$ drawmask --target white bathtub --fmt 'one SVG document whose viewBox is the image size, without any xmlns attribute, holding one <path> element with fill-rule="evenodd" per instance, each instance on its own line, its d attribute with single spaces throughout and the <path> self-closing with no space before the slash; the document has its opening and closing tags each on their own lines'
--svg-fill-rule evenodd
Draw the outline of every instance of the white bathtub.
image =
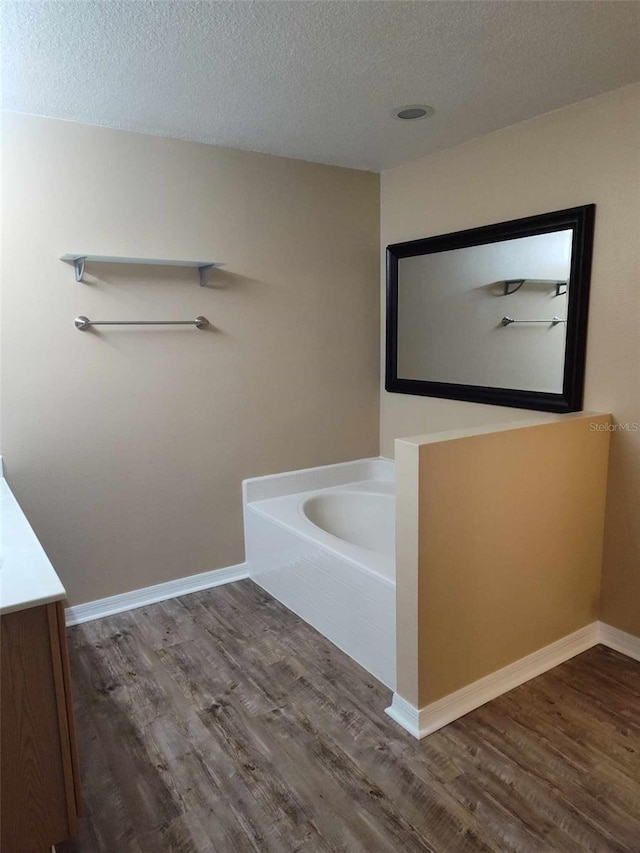
<svg viewBox="0 0 640 853">
<path fill-rule="evenodd" d="M 243 483 L 246 555 L 250 577 L 272 595 L 308 622 L 390 688 L 395 690 L 395 470 L 390 460 L 372 459 L 248 480 Z"/>
</svg>

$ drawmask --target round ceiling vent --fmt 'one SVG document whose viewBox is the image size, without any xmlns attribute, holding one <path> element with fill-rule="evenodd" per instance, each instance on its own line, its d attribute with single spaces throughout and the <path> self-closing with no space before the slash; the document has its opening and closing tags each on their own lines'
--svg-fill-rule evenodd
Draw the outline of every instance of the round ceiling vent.
<svg viewBox="0 0 640 853">
<path fill-rule="evenodd" d="M 434 113 L 433 107 L 425 105 L 406 105 L 393 110 L 392 114 L 394 118 L 405 121 L 409 121 L 421 119 L 429 117 Z"/>
</svg>

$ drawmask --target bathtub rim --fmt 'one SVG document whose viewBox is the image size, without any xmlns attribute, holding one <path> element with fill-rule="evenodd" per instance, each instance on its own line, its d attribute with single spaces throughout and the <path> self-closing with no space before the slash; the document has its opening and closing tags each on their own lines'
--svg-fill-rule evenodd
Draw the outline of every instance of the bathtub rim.
<svg viewBox="0 0 640 853">
<path fill-rule="evenodd" d="M 244 479 L 242 483 L 242 496 L 244 505 L 251 504 L 263 500 L 327 488 L 336 488 L 358 482 L 375 480 L 396 483 L 395 460 L 386 456 L 368 457 L 342 462 L 263 475 Z"/>
</svg>

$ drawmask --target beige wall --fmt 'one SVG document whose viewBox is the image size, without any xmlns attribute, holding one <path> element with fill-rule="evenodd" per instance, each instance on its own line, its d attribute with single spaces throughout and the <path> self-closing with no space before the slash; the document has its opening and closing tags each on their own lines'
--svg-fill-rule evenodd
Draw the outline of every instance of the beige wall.
<svg viewBox="0 0 640 853">
<path fill-rule="evenodd" d="M 378 454 L 378 248 L 379 178 L 375 174 L 39 118 L 9 115 L 4 122 L 3 393 L 3 446 L 6 475 L 67 588 L 73 604 L 243 561 L 240 481 L 246 477 Z M 75 283 L 72 267 L 57 260 L 61 253 L 79 251 L 130 256 L 209 259 L 226 262 L 225 271 L 211 275 L 211 289 L 200 289 L 195 271 L 88 265 L 88 284 Z M 208 317 L 217 329 L 125 328 L 80 334 L 72 323 L 78 313 L 95 319 Z"/>
<path fill-rule="evenodd" d="M 397 443 L 399 468 L 409 472 L 399 492 L 399 516 L 405 517 L 410 541 L 417 541 L 417 567 L 415 550 L 398 553 L 398 579 L 409 614 L 407 620 L 401 608 L 403 597 L 398 598 L 399 651 L 398 693 L 417 707 L 425 706 L 561 638 L 598 619 L 609 434 L 604 428 L 610 417 L 602 416 L 567 416 L 549 423 L 452 438 L 431 436 Z M 414 484 L 416 467 L 420 474 L 416 500 Z M 418 631 L 414 631 L 416 608 Z"/>
<path fill-rule="evenodd" d="M 381 182 L 381 249 L 388 244 L 593 202 L 597 205 L 586 373 L 585 408 L 612 411 L 617 422 L 640 423 L 640 180 L 640 85 L 633 85 L 506 129 L 384 173 Z M 640 636 L 640 431 L 612 433 L 603 576 L 602 619 L 620 628 Z M 394 438 L 496 421 L 530 417 L 530 413 L 461 402 L 381 393 L 381 453 L 392 456 Z"/>
</svg>

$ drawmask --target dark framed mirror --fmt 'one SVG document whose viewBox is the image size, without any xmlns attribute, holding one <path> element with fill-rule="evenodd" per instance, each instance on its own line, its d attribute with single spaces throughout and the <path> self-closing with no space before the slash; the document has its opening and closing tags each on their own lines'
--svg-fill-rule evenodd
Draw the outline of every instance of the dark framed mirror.
<svg viewBox="0 0 640 853">
<path fill-rule="evenodd" d="M 579 411 L 582 407 L 589 295 L 595 213 L 594 204 L 387 246 L 386 390 L 390 392 L 439 397 L 554 412 Z"/>
</svg>

